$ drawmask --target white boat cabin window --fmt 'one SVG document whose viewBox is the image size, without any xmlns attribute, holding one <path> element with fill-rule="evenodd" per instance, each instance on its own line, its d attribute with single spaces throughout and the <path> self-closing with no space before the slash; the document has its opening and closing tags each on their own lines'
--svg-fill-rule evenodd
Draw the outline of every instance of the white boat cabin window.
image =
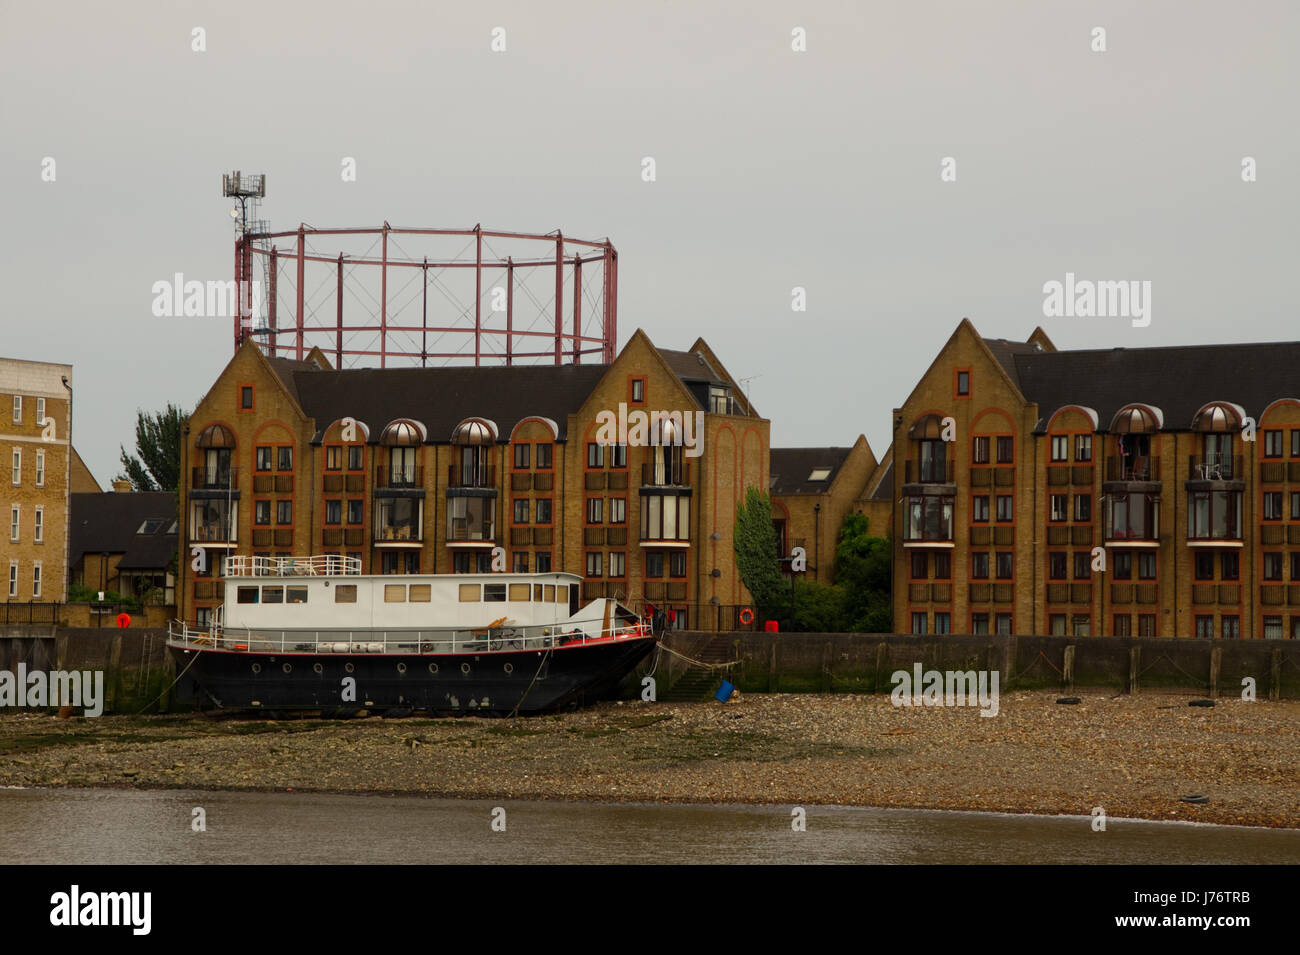
<svg viewBox="0 0 1300 955">
<path fill-rule="evenodd" d="M 526 584 L 509 584 L 509 590 L 508 597 L 510 601 L 529 602 L 530 586 Z"/>
<path fill-rule="evenodd" d="M 357 603 L 357 585 L 337 585 L 334 589 L 334 597 L 335 603 Z"/>
<path fill-rule="evenodd" d="M 542 602 L 543 598 L 543 586 L 539 584 L 535 584 L 533 587 L 533 596 L 532 598 L 534 602 Z"/>
<path fill-rule="evenodd" d="M 269 586 L 262 588 L 261 602 L 265 604 L 279 604 L 284 602 L 284 588 L 279 586 Z"/>
<path fill-rule="evenodd" d="M 385 585 L 384 590 L 384 599 L 386 603 L 394 603 L 405 602 L 406 596 L 406 586 L 398 583 L 397 585 Z"/>
<path fill-rule="evenodd" d="M 304 587 L 286 587 L 287 603 L 292 604 L 299 604 L 308 602 L 308 588 Z"/>
<path fill-rule="evenodd" d="M 409 596 L 408 598 L 410 602 L 431 602 L 431 585 L 427 584 L 414 584 L 409 586 Z"/>
<path fill-rule="evenodd" d="M 569 589 L 568 585 L 557 585 L 555 603 L 568 604 L 568 593 Z"/>
<path fill-rule="evenodd" d="M 544 585 L 544 602 L 555 602 L 555 585 Z"/>
<path fill-rule="evenodd" d="M 242 604 L 255 604 L 259 602 L 259 588 L 255 587 L 239 587 L 237 590 L 237 603 Z"/>
<path fill-rule="evenodd" d="M 506 584 L 486 584 L 484 587 L 484 602 L 504 602 L 506 599 Z"/>
<path fill-rule="evenodd" d="M 459 587 L 459 602 L 478 602 L 481 600 L 479 584 L 461 584 Z"/>
</svg>

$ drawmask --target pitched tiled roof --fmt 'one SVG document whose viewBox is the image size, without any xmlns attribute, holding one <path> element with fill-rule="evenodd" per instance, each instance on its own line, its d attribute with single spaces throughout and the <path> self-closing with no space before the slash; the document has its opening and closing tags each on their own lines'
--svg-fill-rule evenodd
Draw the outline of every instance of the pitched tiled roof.
<svg viewBox="0 0 1300 955">
<path fill-rule="evenodd" d="M 1116 412 L 1129 403 L 1142 402 L 1162 409 L 1165 430 L 1188 430 L 1197 411 L 1211 401 L 1226 401 L 1240 405 L 1256 420 L 1268 405 L 1279 398 L 1300 398 L 1300 342 L 1261 343 L 1043 352 L 1015 350 L 1009 357 L 1016 371 L 1013 376 L 1027 400 L 1038 403 L 1041 417 L 1036 430 L 1044 430 L 1049 416 L 1067 404 L 1083 405 L 1098 412 L 1101 430 L 1107 430 Z"/>
<path fill-rule="evenodd" d="M 704 381 L 712 383 L 722 383 L 723 379 L 701 354 L 694 352 L 656 349 L 672 372 L 684 381 Z"/>
<path fill-rule="evenodd" d="M 170 492 L 107 492 L 103 493 L 74 493 L 70 495 L 71 523 L 69 534 L 69 558 L 71 567 L 77 565 L 87 553 L 106 553 L 123 555 L 118 567 L 125 569 L 165 569 L 177 552 L 178 534 L 170 531 L 178 518 L 177 496 Z M 162 522 L 154 533 L 138 534 L 139 529 L 149 520 Z"/>
<path fill-rule="evenodd" d="M 984 339 L 984 343 L 1015 384 L 1019 387 L 1018 370 L 1015 362 L 1018 355 L 1039 354 L 1046 353 L 1035 343 L 1009 341 L 1005 339 Z"/>
<path fill-rule="evenodd" d="M 400 418 L 413 418 L 426 426 L 429 442 L 447 443 L 456 425 L 470 417 L 488 418 L 498 426 L 500 437 L 504 441 L 518 422 L 533 415 L 555 420 L 563 439 L 567 416 L 577 412 L 607 369 L 606 365 L 555 365 L 328 370 L 300 370 L 293 372 L 294 389 L 306 414 L 314 418 L 319 430 L 348 415 L 370 427 L 370 441 L 377 441 L 385 424 Z M 320 430 L 312 440 L 321 440 Z"/>
<path fill-rule="evenodd" d="M 769 490 L 771 494 L 797 495 L 804 494 L 819 494 L 827 492 L 852 448 L 772 448 L 770 452 L 770 475 Z M 826 480 L 812 481 L 808 477 L 817 469 L 829 469 Z"/>
</svg>

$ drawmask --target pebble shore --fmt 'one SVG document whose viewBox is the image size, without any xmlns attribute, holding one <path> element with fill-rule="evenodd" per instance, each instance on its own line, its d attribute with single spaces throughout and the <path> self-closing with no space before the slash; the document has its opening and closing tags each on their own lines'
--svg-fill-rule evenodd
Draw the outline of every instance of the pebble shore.
<svg viewBox="0 0 1300 955">
<path fill-rule="evenodd" d="M 523 718 L 296 720 L 217 719 L 187 715 L 69 719 L 13 712 L 0 716 L 0 785 L 38 787 L 119 787 L 416 794 L 441 797 L 862 806 L 1087 815 L 1100 806 L 1108 816 L 1300 829 L 1300 701 L 1252 702 L 1221 698 L 1213 708 L 1189 707 L 1187 695 L 1111 696 L 1080 691 L 1078 705 L 1060 705 L 1057 692 L 1004 693 L 997 717 L 982 717 L 975 707 L 894 707 L 887 696 L 749 694 L 728 703 L 606 703 L 568 714 Z M 1204 805 L 1179 801 L 1185 795 L 1209 796 Z"/>
</svg>

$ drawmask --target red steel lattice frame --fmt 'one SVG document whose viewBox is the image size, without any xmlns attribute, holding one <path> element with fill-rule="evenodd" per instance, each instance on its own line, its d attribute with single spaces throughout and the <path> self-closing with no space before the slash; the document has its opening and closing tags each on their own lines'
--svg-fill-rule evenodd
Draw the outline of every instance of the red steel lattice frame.
<svg viewBox="0 0 1300 955">
<path fill-rule="evenodd" d="M 397 358 L 402 365 L 468 359 L 466 345 L 472 337 L 474 365 L 497 361 L 509 365 L 521 359 L 582 362 L 584 356 L 598 356 L 599 363 L 612 363 L 615 354 L 617 307 L 617 252 L 607 238 L 601 241 L 577 239 L 556 232 L 544 235 L 481 229 L 429 229 L 397 228 L 385 224 L 378 228 L 318 229 L 303 224 L 293 231 L 248 234 L 235 239 L 235 279 L 239 290 L 256 279 L 255 261 L 264 267 L 267 278 L 264 324 L 256 325 L 248 302 L 242 295 L 234 320 L 234 348 L 252 336 L 269 355 L 302 359 L 316 345 L 340 368 L 378 357 L 380 368 Z M 472 323 L 466 306 L 457 317 L 459 324 L 429 320 L 430 271 L 436 284 L 444 270 L 474 269 L 474 297 Z M 525 269 L 530 277 L 543 268 L 554 272 L 554 296 L 526 328 L 515 327 L 517 272 Z M 378 314 L 345 320 L 345 279 L 371 267 L 379 272 Z M 399 236 L 462 237 L 473 242 L 473 257 L 415 257 L 395 247 Z M 307 267 L 331 267 L 336 273 L 332 321 L 320 322 L 320 314 L 305 305 Z M 414 302 L 395 302 L 390 295 L 390 270 L 422 269 L 419 325 L 405 320 Z M 326 254 L 308 243 L 325 236 L 374 239 L 380 255 Z M 505 328 L 485 325 L 484 286 L 505 283 Z M 546 245 L 543 255 L 503 256 L 484 246 L 491 239 Z M 279 324 L 281 274 L 292 283 L 291 323 Z M 455 351 L 428 351 L 429 333 L 457 341 L 462 345 Z M 356 338 L 368 335 L 370 345 L 377 336 L 378 347 L 358 347 Z M 583 327 L 583 296 L 589 299 L 588 329 Z M 515 344 L 545 341 L 544 351 Z M 571 318 L 571 330 L 565 330 L 565 318 Z M 366 311 L 358 302 L 353 312 Z M 411 336 L 420 335 L 418 349 Z"/>
</svg>

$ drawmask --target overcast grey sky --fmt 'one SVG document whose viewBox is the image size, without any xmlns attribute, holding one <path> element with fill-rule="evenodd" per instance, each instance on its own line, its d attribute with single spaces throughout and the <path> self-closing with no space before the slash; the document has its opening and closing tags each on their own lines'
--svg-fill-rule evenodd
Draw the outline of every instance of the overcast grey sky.
<svg viewBox="0 0 1300 955">
<path fill-rule="evenodd" d="M 118 443 L 131 445 L 136 407 L 193 406 L 231 354 L 230 319 L 154 318 L 151 285 L 178 272 L 199 280 L 231 278 L 233 234 L 219 174 L 235 168 L 269 175 L 263 214 L 273 225 L 473 227 L 610 237 L 619 250 L 619 345 L 639 326 L 661 347 L 684 348 L 702 334 L 751 393 L 777 445 L 846 445 L 863 432 L 879 455 L 888 445 L 891 414 L 964 315 L 987 337 L 1024 338 L 1041 323 L 1060 348 L 1296 339 L 1300 5 L 1287 2 L 773 2 L 337 3 L 0 3 L 0 60 L 4 65 L 0 149 L 7 221 L 0 248 L 5 300 L 0 355 L 75 365 L 75 442 L 101 484 L 118 472 Z M 1151 281 L 1151 321 L 1043 317 L 1043 284 L 1070 272 L 1087 279 Z M 341 181 L 341 157 L 357 158 L 357 182 Z M 792 287 L 807 288 L 807 312 L 791 312 Z M 641 157 L 656 158 L 657 182 L 641 181 Z M 506 28 L 507 52 L 490 51 L 494 26 Z M 956 182 L 940 181 L 942 158 L 956 159 Z M 191 51 L 192 28 L 205 29 L 207 52 Z M 1245 156 L 1257 161 L 1257 182 L 1241 181 Z M 793 28 L 806 29 L 807 52 L 791 50 Z M 1106 53 L 1091 51 L 1096 26 L 1106 28 Z M 43 158 L 56 159 L 56 181 L 41 181 Z"/>
</svg>

